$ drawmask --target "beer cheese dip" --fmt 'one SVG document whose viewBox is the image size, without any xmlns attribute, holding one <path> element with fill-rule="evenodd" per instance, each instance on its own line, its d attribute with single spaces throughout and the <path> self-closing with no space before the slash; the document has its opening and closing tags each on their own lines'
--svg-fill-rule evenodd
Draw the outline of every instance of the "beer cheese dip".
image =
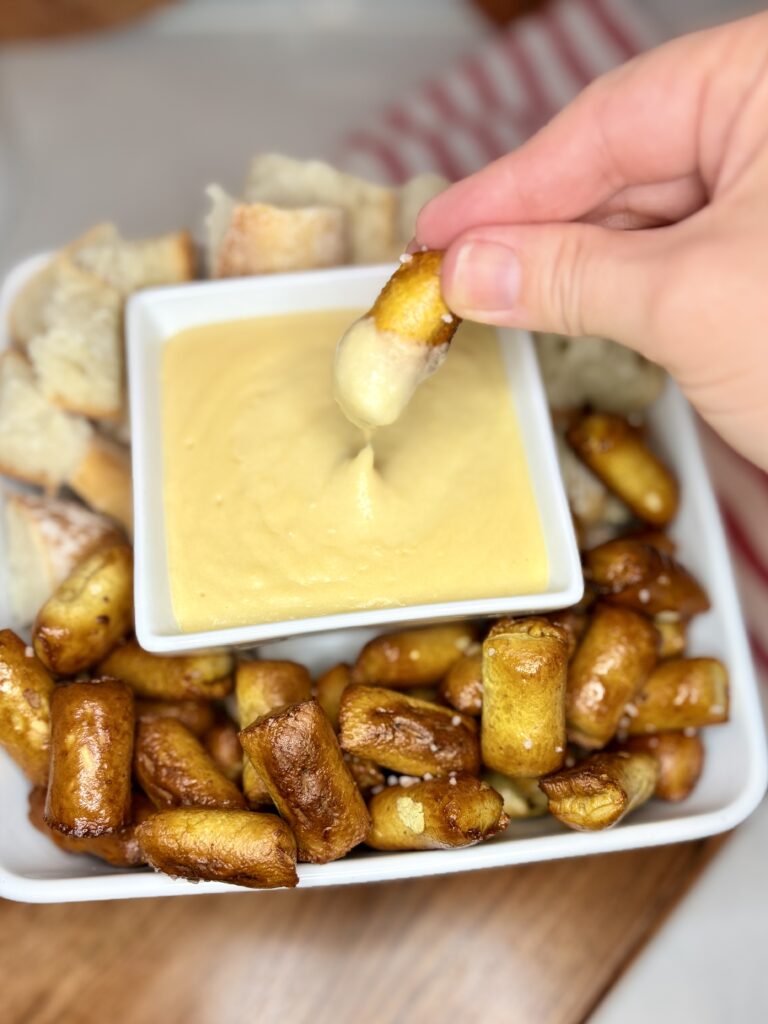
<svg viewBox="0 0 768 1024">
<path fill-rule="evenodd" d="M 211 324 L 184 330 L 165 342 L 162 372 L 162 429 L 165 523 L 173 610 L 183 632 L 322 616 L 339 612 L 541 592 L 549 584 L 546 548 L 497 336 L 492 329 L 467 322 L 459 328 L 444 366 L 422 385 L 400 419 L 368 436 L 346 419 L 333 398 L 332 367 L 337 339 L 360 311 L 340 309 Z"/>
</svg>

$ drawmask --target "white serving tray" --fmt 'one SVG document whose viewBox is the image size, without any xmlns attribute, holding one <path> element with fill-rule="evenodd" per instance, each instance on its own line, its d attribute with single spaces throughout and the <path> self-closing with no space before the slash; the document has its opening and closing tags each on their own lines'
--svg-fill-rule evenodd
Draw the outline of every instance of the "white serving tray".
<svg viewBox="0 0 768 1024">
<path fill-rule="evenodd" d="M 570 832 L 550 818 L 512 824 L 504 834 L 484 844 L 462 850 L 390 854 L 361 851 L 330 865 L 299 865 L 300 887 L 309 887 L 383 881 L 518 864 L 645 847 L 699 838 L 728 830 L 743 821 L 760 801 L 766 786 L 766 748 L 756 682 L 718 510 L 702 455 L 692 412 L 677 390 L 669 386 L 650 414 L 650 427 L 655 443 L 681 480 L 682 507 L 672 532 L 679 543 L 681 558 L 708 589 L 713 609 L 694 620 L 690 638 L 690 653 L 720 657 L 728 666 L 731 679 L 732 714 L 730 723 L 704 731 L 707 757 L 701 781 L 688 801 L 676 805 L 653 801 L 614 829 L 598 833 Z M 62 853 L 28 824 L 26 817 L 28 784 L 14 764 L 0 750 L 0 896 L 30 902 L 57 902 L 248 891 L 220 883 L 188 883 L 144 870 L 120 871 L 90 858 Z M 268 644 L 263 650 L 265 656 L 297 658 L 315 671 L 351 656 L 371 631 L 342 631 Z M 35 265 L 27 262 L 11 274 L 0 297 L 0 347 L 8 343 L 5 330 L 9 297 Z M 6 565 L 0 541 L 0 624 L 10 623 L 6 585 L 1 577 Z"/>
<path fill-rule="evenodd" d="M 161 370 L 164 343 L 180 331 L 198 325 L 294 312 L 339 308 L 370 308 L 395 266 L 370 266 L 212 281 L 139 292 L 129 299 L 126 318 L 127 357 L 130 392 L 134 494 L 135 609 L 136 636 L 144 649 L 157 653 L 172 654 L 221 647 L 245 647 L 266 641 L 354 627 L 381 627 L 492 615 L 544 612 L 577 603 L 583 594 L 583 578 L 574 530 L 558 466 L 556 450 L 546 399 L 530 336 L 509 330 L 497 331 L 511 398 L 517 415 L 549 560 L 548 585 L 540 592 L 359 611 L 189 633 L 181 633 L 173 613 L 168 569 L 163 497 Z"/>
</svg>

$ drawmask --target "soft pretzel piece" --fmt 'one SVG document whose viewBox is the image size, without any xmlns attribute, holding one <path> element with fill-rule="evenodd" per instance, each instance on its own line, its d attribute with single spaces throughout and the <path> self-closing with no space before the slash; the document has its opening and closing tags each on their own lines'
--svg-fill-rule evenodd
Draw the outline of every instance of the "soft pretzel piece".
<svg viewBox="0 0 768 1024">
<path fill-rule="evenodd" d="M 345 211 L 348 225 L 348 253 L 350 262 L 361 264 L 383 262 L 391 259 L 397 249 L 397 195 L 393 189 L 368 182 L 337 170 L 324 162 L 316 160 L 303 161 L 277 154 L 262 154 L 252 159 L 242 198 L 248 203 L 261 203 L 290 208 L 312 206 L 337 207 Z"/>
<path fill-rule="evenodd" d="M 5 499 L 5 519 L 9 564 L 9 593 L 14 622 L 21 628 L 29 626 L 42 606 L 74 568 L 100 546 L 117 542 L 121 536 L 111 521 L 87 509 L 78 502 L 35 495 L 7 492 Z"/>
<path fill-rule="evenodd" d="M 347 250 L 345 213 L 340 207 L 318 206 L 285 208 L 264 203 L 238 203 L 216 186 L 207 189 L 213 205 L 207 221 L 209 236 L 209 275 L 215 278 L 242 276 L 337 266 L 345 263 Z"/>
<path fill-rule="evenodd" d="M 9 350 L 0 355 L 0 473 L 28 483 L 39 485 L 53 491 L 69 479 L 86 456 L 94 436 L 94 430 L 87 420 L 59 409 L 46 400 L 40 389 L 28 360 L 17 351 Z"/>
<path fill-rule="evenodd" d="M 438 369 L 445 357 L 450 342 L 460 322 L 449 310 L 442 297 L 440 278 L 443 254 L 439 251 L 430 250 L 404 255 L 398 268 L 387 282 L 369 312 L 349 328 L 337 346 L 334 371 L 335 396 L 347 418 L 366 429 L 389 425 L 399 417 L 419 384 Z"/>
</svg>

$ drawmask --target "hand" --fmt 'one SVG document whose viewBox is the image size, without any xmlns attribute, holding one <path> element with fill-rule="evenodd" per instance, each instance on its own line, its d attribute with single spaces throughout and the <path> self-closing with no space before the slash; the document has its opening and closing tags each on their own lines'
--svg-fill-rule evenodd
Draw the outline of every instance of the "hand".
<svg viewBox="0 0 768 1024">
<path fill-rule="evenodd" d="M 442 287 L 448 304 L 457 314 L 479 321 L 575 335 L 591 334 L 614 338 L 667 368 L 699 411 L 730 444 L 764 468 L 768 468 L 768 13 L 682 38 L 638 58 L 597 80 L 525 145 L 439 195 L 422 210 L 417 227 L 417 242 L 446 250 Z"/>
</svg>

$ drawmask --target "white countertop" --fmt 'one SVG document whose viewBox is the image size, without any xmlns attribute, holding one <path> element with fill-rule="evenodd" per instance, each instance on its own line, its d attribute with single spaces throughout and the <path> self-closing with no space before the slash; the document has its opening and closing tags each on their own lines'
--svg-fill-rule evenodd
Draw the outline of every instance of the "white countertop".
<svg viewBox="0 0 768 1024">
<path fill-rule="evenodd" d="M 214 179 L 236 188 L 253 151 L 268 149 L 332 158 L 334 143 L 381 105 L 440 68 L 487 33 L 486 25 L 457 0 L 391 0 L 386 6 L 371 0 L 264 0 L 251 4 L 197 0 L 142 26 L 116 34 L 60 43 L 7 48 L 0 56 L 0 269 L 29 253 L 65 241 L 88 224 L 106 218 L 118 221 L 126 234 L 152 233 L 186 224 L 197 228 L 204 211 L 203 186 Z M 640 1021 L 750 1024 L 768 1019 L 768 987 L 764 980 L 764 940 L 768 930 L 768 803 L 731 840 L 592 1018 L 595 1024 L 633 1024 Z M 676 31 L 762 8 L 758 0 L 643 0 Z"/>
</svg>

